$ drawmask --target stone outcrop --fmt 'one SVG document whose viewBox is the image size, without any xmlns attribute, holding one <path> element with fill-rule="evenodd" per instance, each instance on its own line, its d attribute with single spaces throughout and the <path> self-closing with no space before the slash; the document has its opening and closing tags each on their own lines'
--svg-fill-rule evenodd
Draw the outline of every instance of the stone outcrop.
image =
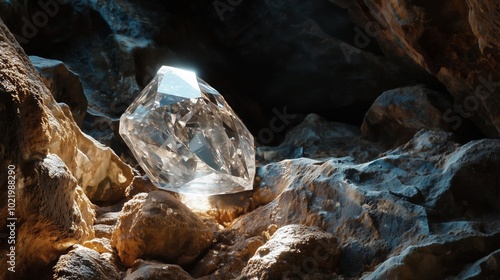
<svg viewBox="0 0 500 280">
<path fill-rule="evenodd" d="M 47 265 L 73 244 L 80 243 L 93 237 L 94 210 L 91 202 L 113 202 L 125 197 L 125 190 L 133 178 L 131 168 L 120 160 L 113 152 L 82 133 L 74 121 L 68 107 L 58 105 L 23 51 L 3 23 L 0 20 L 0 133 L 1 168 L 0 177 L 7 178 L 8 166 L 13 164 L 15 173 L 15 191 L 16 207 L 13 215 L 18 219 L 16 223 L 17 235 L 17 277 L 22 278 L 29 273 Z M 2 202 L 0 212 L 2 232 L 6 228 L 7 204 Z M 8 193 L 6 188 L 2 188 L 0 199 L 6 202 Z M 5 262 L 2 262 L 2 273 L 6 273 Z M 2 254 L 5 255 L 6 246 L 2 245 Z"/>
<path fill-rule="evenodd" d="M 73 118 L 80 128 L 87 111 L 88 102 L 83 90 L 83 88 L 79 78 L 75 73 L 68 69 L 62 61 L 46 59 L 36 56 L 30 56 L 30 60 L 41 76 L 45 85 L 50 91 L 57 102 L 61 102 L 66 104 L 70 107 Z"/>
<path fill-rule="evenodd" d="M 339 242 L 339 268 L 337 272 L 316 271 L 328 279 L 337 275 L 349 277 L 359 277 L 364 273 L 371 279 L 383 279 L 407 271 L 418 271 L 422 264 L 410 260 L 426 252 L 426 260 L 439 259 L 439 252 L 447 252 L 446 262 L 454 263 L 459 267 L 478 261 L 498 248 L 498 221 L 494 217 L 498 216 L 499 183 L 496 172 L 498 164 L 499 140 L 475 140 L 464 145 L 454 142 L 451 133 L 440 131 L 420 131 L 405 145 L 385 152 L 370 161 L 359 161 L 350 156 L 321 158 L 317 160 L 304 158 L 280 161 L 262 166 L 258 172 L 260 184 L 254 191 L 254 197 L 266 198 L 262 206 L 235 219 L 229 226 L 238 236 L 261 237 L 272 224 L 279 229 L 294 224 L 318 227 L 333 234 Z M 460 269 L 432 266 L 432 270 L 437 277 L 459 275 Z M 307 130 L 296 130 L 297 134 L 288 135 L 296 141 L 307 142 L 308 137 L 316 137 L 310 131 L 316 129 L 309 125 Z M 231 270 L 227 262 L 225 267 L 217 269 L 212 275 L 227 275 Z M 475 252 L 465 259 L 458 257 L 464 250 Z M 274 152 L 288 156 L 287 151 L 277 146 Z M 260 271 L 272 271 L 271 261 L 268 267 Z M 317 122 L 315 126 L 326 127 L 326 123 Z M 417 274 L 407 274 L 415 279 L 423 275 Z M 228 250 L 238 251 L 237 247 L 227 247 Z M 209 263 L 209 255 L 202 261 Z M 370 274 L 366 272 L 379 268 Z M 482 243 L 480 250 L 475 249 Z M 334 151 L 337 147 L 327 149 Z"/>
</svg>

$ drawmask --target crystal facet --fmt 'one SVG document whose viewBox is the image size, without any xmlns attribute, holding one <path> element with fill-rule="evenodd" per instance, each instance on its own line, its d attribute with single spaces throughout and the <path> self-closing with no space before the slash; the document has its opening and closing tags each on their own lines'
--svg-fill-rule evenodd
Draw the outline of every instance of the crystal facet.
<svg viewBox="0 0 500 280">
<path fill-rule="evenodd" d="M 123 114 L 120 120 L 120 134 L 153 183 L 160 188 L 181 193 L 214 194 L 233 193 L 252 189 L 255 172 L 255 161 L 254 140 L 252 135 L 219 93 L 204 81 L 196 77 L 195 73 L 177 68 L 163 66 L 152 80 Z"/>
</svg>

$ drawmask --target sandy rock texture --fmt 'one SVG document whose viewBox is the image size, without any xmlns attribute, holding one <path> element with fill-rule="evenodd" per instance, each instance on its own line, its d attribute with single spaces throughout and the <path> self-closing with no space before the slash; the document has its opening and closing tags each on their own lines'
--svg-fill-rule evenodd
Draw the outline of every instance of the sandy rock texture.
<svg viewBox="0 0 500 280">
<path fill-rule="evenodd" d="M 101 145 L 81 132 L 73 119 L 68 107 L 58 105 L 23 51 L 5 25 L 0 20 L 0 123 L 1 177 L 7 178 L 8 165 L 15 165 L 15 191 L 16 207 L 15 211 L 17 235 L 17 278 L 21 278 L 52 262 L 62 253 L 73 244 L 80 243 L 93 237 L 94 208 L 91 202 L 113 202 L 126 196 L 124 192 L 133 178 L 131 168 L 120 160 L 112 150 Z M 1 190 L 1 229 L 6 229 L 8 210 L 6 201 L 9 194 L 6 187 Z M 2 262 L 2 273 L 6 273 L 6 263 Z M 3 254 L 8 247 L 3 243 L 1 249 Z"/>
<path fill-rule="evenodd" d="M 178 265 L 166 264 L 158 262 L 152 261 L 137 260 L 129 271 L 124 280 L 141 280 L 145 279 L 154 280 L 168 279 L 177 280 L 189 280 L 194 279 L 185 271 Z"/>
<path fill-rule="evenodd" d="M 61 256 L 53 269 L 54 270 L 53 279 L 65 280 L 82 279 L 107 279 L 111 280 L 116 279 L 122 279 L 118 268 L 111 262 L 112 255 L 109 253 L 100 254 L 94 250 L 89 249 L 79 245 L 75 245 L 73 249 L 66 254 Z"/>
<path fill-rule="evenodd" d="M 38 72 L 40 74 L 45 85 L 50 91 L 57 102 L 61 102 L 66 104 L 70 107 L 72 115 L 76 123 L 81 127 L 83 123 L 83 120 L 87 111 L 88 102 L 83 90 L 81 82 L 79 78 L 75 73 L 68 69 L 62 61 L 47 59 L 36 56 L 30 56 L 30 60 Z"/>
<path fill-rule="evenodd" d="M 122 212 L 112 236 L 112 244 L 116 249 L 121 260 L 126 266 L 131 267 L 136 259 L 143 258 L 161 259 L 166 262 L 184 265 L 190 264 L 213 243 L 213 233 L 193 212 L 178 200 L 166 192 L 160 191 L 154 191 L 147 194 L 138 194 L 124 205 Z"/>
<path fill-rule="evenodd" d="M 242 271 L 242 276 L 238 279 L 271 279 L 299 277 L 301 279 L 327 279 L 338 269 L 337 265 L 339 254 L 335 237 L 331 234 L 325 232 L 318 228 L 309 227 L 301 225 L 291 224 L 280 228 L 275 232 L 267 243 L 258 249 Z"/>
</svg>

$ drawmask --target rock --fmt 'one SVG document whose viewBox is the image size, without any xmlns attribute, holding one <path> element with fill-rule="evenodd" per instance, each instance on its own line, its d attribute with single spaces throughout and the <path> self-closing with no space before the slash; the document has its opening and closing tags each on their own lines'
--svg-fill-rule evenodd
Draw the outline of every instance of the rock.
<svg viewBox="0 0 500 280">
<path fill-rule="evenodd" d="M 83 242 L 83 244 L 82 245 L 99 253 L 102 254 L 104 253 L 113 254 L 113 251 L 110 242 L 111 241 L 107 238 L 94 238 L 94 239 Z"/>
<path fill-rule="evenodd" d="M 58 102 L 62 102 L 66 104 L 70 107 L 73 118 L 80 128 L 82 126 L 83 120 L 87 111 L 87 107 L 88 103 L 79 78 L 76 74 L 67 68 L 62 61 L 47 59 L 36 56 L 30 56 L 30 60 L 40 74 L 45 85 L 51 92 L 54 98 Z"/>
<path fill-rule="evenodd" d="M 239 235 L 232 230 L 221 230 L 216 237 L 218 243 L 209 250 L 204 256 L 190 271 L 191 275 L 198 278 L 205 279 L 235 279 L 240 276 L 241 272 L 246 265 L 249 259 L 253 257 L 258 248 L 265 244 L 266 239 L 262 236 L 246 237 Z"/>
<path fill-rule="evenodd" d="M 470 266 L 466 267 L 460 274 L 453 278 L 468 280 L 491 279 L 496 279 L 500 277 L 500 269 L 499 265 L 500 259 L 500 250 L 498 250 L 480 259 Z"/>
<path fill-rule="evenodd" d="M 455 128 L 460 127 L 465 119 L 470 118 L 489 137 L 500 137 L 500 90 L 498 82 L 499 78 L 500 63 L 498 36 L 500 21 L 498 14 L 498 7 L 494 1 L 484 0 L 469 2 L 457 1 L 444 3 L 430 2 L 423 4 L 410 1 L 393 1 L 331 0 L 349 11 L 352 20 L 368 34 L 368 29 L 379 31 L 373 34 L 385 54 L 389 57 L 413 61 L 436 77 L 443 83 L 454 98 L 455 105 L 445 112 L 445 119 Z"/>
<path fill-rule="evenodd" d="M 444 112 L 447 108 L 451 108 L 451 102 L 444 95 L 421 86 L 415 86 L 395 89 L 385 92 L 377 98 L 366 114 L 361 129 L 363 136 L 372 141 L 382 143 L 388 147 L 396 147 L 409 141 L 415 133 L 422 129 L 452 131 L 450 124 L 444 120 Z"/>
<path fill-rule="evenodd" d="M 262 146 L 257 148 L 256 155 L 258 162 L 262 164 L 270 162 L 276 162 L 284 159 L 288 159 L 304 157 L 313 158 L 323 158 L 334 157 L 336 158 L 349 157 L 356 161 L 363 162 L 374 158 L 384 150 L 375 143 L 362 140 L 359 128 L 346 124 L 326 121 L 325 119 L 315 114 L 309 114 L 304 121 L 289 131 L 283 142 L 277 147 L 270 147 Z"/>
<path fill-rule="evenodd" d="M 112 237 L 112 245 L 116 249 L 121 260 L 126 266 L 131 267 L 136 259 L 143 258 L 162 260 L 166 262 L 182 265 L 190 264 L 205 250 L 212 244 L 213 234 L 192 211 L 168 193 L 161 191 L 155 191 L 148 194 L 139 194 L 125 204 L 121 215 Z"/>
<path fill-rule="evenodd" d="M 430 242 L 408 247 L 400 255 L 390 258 L 379 266 L 375 271 L 361 279 L 367 280 L 382 279 L 407 279 L 411 280 L 415 279 L 447 279 L 448 275 L 452 279 L 470 279 L 465 277 L 461 277 L 457 278 L 453 277 L 468 262 L 491 252 L 492 248 L 497 248 L 500 244 L 500 235 L 488 235 L 478 233 L 460 238 L 446 237 L 442 240 Z"/>
<path fill-rule="evenodd" d="M 447 160 L 443 164 L 444 178 L 450 178 L 449 187 L 445 193 L 441 193 L 433 208 L 438 209 L 445 214 L 449 210 L 448 215 L 459 217 L 461 216 L 472 217 L 480 216 L 485 213 L 500 213 L 500 181 L 496 172 L 500 167 L 500 139 L 483 139 L 469 142 L 461 147 L 449 156 Z"/>
<path fill-rule="evenodd" d="M 35 266 L 43 267 L 55 259 L 73 244 L 80 243 L 93 238 L 94 234 L 92 226 L 95 220 L 95 212 L 92 205 L 63 162 L 55 155 L 49 154 L 42 161 L 35 163 L 33 167 L 25 163 L 24 169 L 34 173 L 30 176 L 25 176 L 18 186 L 16 196 L 19 202 L 15 211 L 18 217 L 22 217 L 23 222 L 18 225 L 17 232 L 17 244 L 16 248 L 18 269 L 21 276 L 34 272 L 30 267 Z"/>
<path fill-rule="evenodd" d="M 123 280 L 161 280 L 165 279 L 180 280 L 189 280 L 194 279 L 185 271 L 178 265 L 166 264 L 153 261 L 145 261 L 140 259 L 135 262 L 133 266 L 130 270 L 130 274 L 128 274 Z"/>
<path fill-rule="evenodd" d="M 359 277 L 366 268 L 375 267 L 393 254 L 397 254 L 407 247 L 425 244 L 424 239 L 432 243 L 436 241 L 432 236 L 437 235 L 447 245 L 451 239 L 445 239 L 452 231 L 463 232 L 463 225 L 454 224 L 448 229 L 435 234 L 429 229 L 444 221 L 464 219 L 472 223 L 481 220 L 483 213 L 498 214 L 498 181 L 496 177 L 498 146 L 499 140 L 476 140 L 464 145 L 454 142 L 452 134 L 440 131 L 420 131 L 407 143 L 396 149 L 387 151 L 372 161 L 358 163 L 352 157 L 309 159 L 303 158 L 271 163 L 260 168 L 258 174 L 260 181 L 259 187 L 254 190 L 254 196 L 262 200 L 264 205 L 235 219 L 229 226 L 244 236 L 259 236 L 271 224 L 281 227 L 291 224 L 299 224 L 318 227 L 335 235 L 339 242 L 339 274 L 349 277 Z M 487 234 L 496 234 L 497 222 L 489 221 Z M 450 270 L 444 274 L 451 275 L 460 271 Z M 472 258 L 485 256 L 486 250 Z M 493 250 L 496 243 L 488 247 Z M 474 246 L 469 243 L 463 243 L 467 246 Z M 336 150 L 332 147 L 326 150 Z"/>
<path fill-rule="evenodd" d="M 76 244 L 75 248 L 66 254 L 61 256 L 54 268 L 54 274 L 53 279 L 63 280 L 86 279 L 121 279 L 118 269 L 114 263 L 110 254 L 99 254 L 98 252 Z"/>
<path fill-rule="evenodd" d="M 331 279 L 332 275 L 337 269 L 337 263 L 339 255 L 338 244 L 336 238 L 331 234 L 316 228 L 299 225 L 287 225 L 277 230 L 269 241 L 258 249 L 253 257 L 249 260 L 247 265 L 243 270 L 239 279 L 276 279 L 298 277 L 301 279 Z"/>
<path fill-rule="evenodd" d="M 123 163 L 110 149 L 102 147 L 82 133 L 74 121 L 67 106 L 59 106 L 41 80 L 38 74 L 21 48 L 0 20 L 0 123 L 1 177 L 7 178 L 8 165 L 12 165 L 16 174 L 15 190 L 17 205 L 14 215 L 19 219 L 17 240 L 19 244 L 16 248 L 18 255 L 17 261 L 18 277 L 22 278 L 53 261 L 65 250 L 72 245 L 93 238 L 94 211 L 88 197 L 94 201 L 110 200 L 123 198 L 125 189 L 132 180 L 132 173 L 130 167 Z M 7 204 L 2 204 L 0 226 L 6 229 Z M 7 201 L 7 187 L 0 192 L 0 199 Z"/>
</svg>

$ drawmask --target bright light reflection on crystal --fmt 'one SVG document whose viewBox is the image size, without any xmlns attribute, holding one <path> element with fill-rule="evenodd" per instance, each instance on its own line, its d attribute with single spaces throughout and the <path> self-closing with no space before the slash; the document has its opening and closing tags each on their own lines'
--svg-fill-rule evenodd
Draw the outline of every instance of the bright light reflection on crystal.
<svg viewBox="0 0 500 280">
<path fill-rule="evenodd" d="M 218 92 L 192 72 L 176 68 L 163 66 L 156 76 L 124 113 L 120 120 L 120 133 L 141 166 L 155 185 L 160 188 L 181 193 L 212 195 L 238 192 L 252 189 L 255 172 L 254 140 L 252 135 Z"/>
</svg>

